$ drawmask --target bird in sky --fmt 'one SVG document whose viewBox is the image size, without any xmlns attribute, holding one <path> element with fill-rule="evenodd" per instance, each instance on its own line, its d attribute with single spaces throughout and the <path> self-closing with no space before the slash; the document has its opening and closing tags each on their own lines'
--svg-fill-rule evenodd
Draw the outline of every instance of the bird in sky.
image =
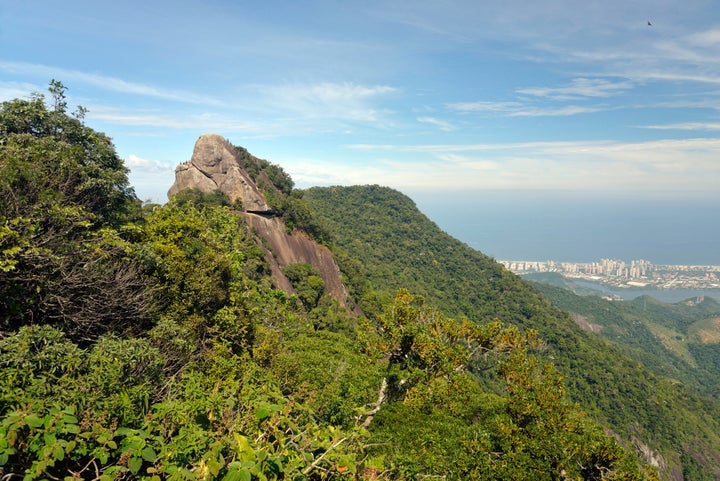
<svg viewBox="0 0 720 481">
<path fill-rule="evenodd" d="M 652 26 L 652 24 L 649 20 L 647 23 L 648 26 Z"/>
</svg>

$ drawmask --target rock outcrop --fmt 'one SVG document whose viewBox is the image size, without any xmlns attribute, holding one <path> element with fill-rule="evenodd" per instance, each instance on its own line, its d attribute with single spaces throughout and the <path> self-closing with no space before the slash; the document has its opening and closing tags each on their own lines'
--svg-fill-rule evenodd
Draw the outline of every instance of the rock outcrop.
<svg viewBox="0 0 720 481">
<path fill-rule="evenodd" d="M 175 171 L 175 181 L 168 192 L 168 197 L 172 197 L 176 193 L 184 189 L 195 188 L 205 192 L 211 192 L 218 189 L 227 194 L 231 201 L 241 200 L 244 211 L 265 214 L 272 212 L 264 197 L 248 174 L 242 167 L 240 159 L 235 155 L 233 146 L 221 136 L 214 134 L 203 134 L 196 142 L 192 157 L 189 161 L 179 165 Z"/>
<path fill-rule="evenodd" d="M 350 301 L 348 290 L 342 282 L 341 272 L 329 249 L 313 240 L 309 235 L 296 229 L 289 233 L 283 220 L 277 216 L 269 206 L 264 196 L 244 167 L 233 146 L 226 140 L 217 134 L 204 134 L 197 140 L 191 159 L 175 169 L 176 180 L 168 192 L 168 198 L 185 189 L 195 188 L 205 192 L 211 192 L 218 189 L 227 194 L 232 202 L 240 200 L 243 208 L 241 214 L 256 235 L 258 244 L 264 251 L 276 287 L 292 294 L 294 291 L 291 283 L 283 273 L 282 269 L 290 264 L 309 263 L 320 272 L 325 284 L 325 291 L 349 312 L 360 314 L 359 309 Z M 261 171 L 258 178 L 269 185 L 270 179 Z"/>
<path fill-rule="evenodd" d="M 284 222 L 275 216 L 271 218 L 254 214 L 246 214 L 246 219 L 251 228 L 264 240 L 269 249 L 268 258 L 271 271 L 277 287 L 292 293 L 292 286 L 280 269 L 292 264 L 303 263 L 309 263 L 320 272 L 325 283 L 325 291 L 347 309 L 351 310 L 348 290 L 341 280 L 341 272 L 332 254 L 328 248 L 319 244 L 303 232 L 295 230 L 290 235 L 286 231 Z"/>
</svg>

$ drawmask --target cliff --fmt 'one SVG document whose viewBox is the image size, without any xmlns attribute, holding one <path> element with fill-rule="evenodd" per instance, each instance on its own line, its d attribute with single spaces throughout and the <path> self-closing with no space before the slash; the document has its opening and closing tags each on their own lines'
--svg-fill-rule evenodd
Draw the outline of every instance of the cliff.
<svg viewBox="0 0 720 481">
<path fill-rule="evenodd" d="M 242 165 L 231 144 L 219 135 L 213 134 L 203 134 L 196 142 L 192 156 L 190 160 L 178 166 L 175 171 L 175 181 L 167 193 L 169 198 L 181 190 L 195 188 L 205 192 L 211 192 L 218 189 L 227 194 L 231 201 L 241 200 L 245 212 L 266 213 L 272 213 L 265 198 Z"/>
<path fill-rule="evenodd" d="M 179 165 L 175 171 L 175 181 L 167 193 L 169 198 L 180 191 L 193 188 L 205 192 L 211 192 L 218 189 L 228 195 L 231 201 L 242 206 L 241 214 L 256 235 L 258 244 L 263 250 L 276 287 L 293 295 L 294 290 L 290 281 L 281 270 L 290 264 L 309 263 L 321 273 L 327 293 L 350 312 L 360 313 L 349 298 L 348 290 L 342 281 L 341 272 L 330 250 L 317 242 L 304 232 L 295 228 L 289 232 L 285 223 L 269 205 L 267 199 L 246 168 L 245 162 L 238 154 L 234 146 L 217 134 L 204 134 L 197 139 L 191 159 Z M 264 187 L 279 192 L 264 171 L 259 171 L 256 176 Z M 251 162 L 260 162 L 250 155 Z"/>
</svg>

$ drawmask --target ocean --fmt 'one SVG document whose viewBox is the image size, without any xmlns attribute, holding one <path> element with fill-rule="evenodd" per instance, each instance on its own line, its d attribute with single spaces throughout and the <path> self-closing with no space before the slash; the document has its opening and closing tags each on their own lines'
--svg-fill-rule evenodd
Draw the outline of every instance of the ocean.
<svg viewBox="0 0 720 481">
<path fill-rule="evenodd" d="M 690 200 L 623 198 L 596 196 L 591 198 L 576 194 L 555 194 L 503 191 L 473 193 L 460 193 L 441 195 L 423 192 L 409 194 L 420 210 L 449 234 L 476 249 L 499 260 L 590 262 L 608 258 L 626 261 L 645 259 L 657 265 L 720 265 L 720 199 Z"/>
</svg>

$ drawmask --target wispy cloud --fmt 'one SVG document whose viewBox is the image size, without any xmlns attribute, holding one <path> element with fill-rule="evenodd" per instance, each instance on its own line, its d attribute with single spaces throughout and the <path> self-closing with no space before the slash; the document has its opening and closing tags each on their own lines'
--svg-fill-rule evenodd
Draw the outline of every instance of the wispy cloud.
<svg viewBox="0 0 720 481">
<path fill-rule="evenodd" d="M 512 117 L 540 117 L 563 116 L 570 116 L 589 113 L 599 112 L 604 110 L 608 110 L 608 107 L 603 107 L 599 106 L 595 107 L 589 107 L 574 105 L 567 105 L 569 106 L 557 107 L 539 107 L 527 108 L 509 113 L 507 114 Z"/>
<path fill-rule="evenodd" d="M 621 94 L 634 87 L 634 83 L 628 80 L 616 81 L 600 78 L 593 78 L 582 77 L 573 79 L 568 85 L 557 87 L 529 87 L 516 89 L 515 92 L 518 96 L 517 100 L 509 101 L 482 101 L 449 103 L 445 106 L 451 110 L 463 113 L 490 113 L 510 117 L 550 117 L 571 116 L 604 111 L 614 108 L 607 105 L 586 105 L 564 104 L 568 101 L 583 101 L 589 99 L 607 98 Z"/>
<path fill-rule="evenodd" d="M 536 106 L 531 103 L 525 104 L 518 102 L 491 102 L 481 101 L 479 102 L 451 103 L 446 105 L 449 109 L 466 113 L 492 113 L 510 117 L 542 117 L 569 116 L 606 110 L 610 107 L 603 106 L 588 106 L 570 105 Z"/>
<path fill-rule="evenodd" d="M 167 115 L 139 110 L 133 110 L 104 106 L 89 106 L 88 120 L 98 120 L 117 125 L 136 126 L 171 129 L 188 129 L 195 130 L 199 129 L 238 132 L 256 133 L 272 131 L 272 127 L 258 122 L 245 122 L 238 119 L 217 114 L 183 114 Z"/>
<path fill-rule="evenodd" d="M 720 27 L 711 29 L 696 33 L 690 35 L 687 39 L 688 42 L 695 45 L 711 48 L 720 45 Z"/>
<path fill-rule="evenodd" d="M 715 192 L 720 173 L 720 166 L 717 162 L 717 152 L 720 147 L 720 139 L 700 138 L 679 140 L 662 140 L 643 142 L 595 141 L 476 144 L 377 145 L 361 144 L 347 146 L 354 150 L 376 151 L 384 158 L 391 157 L 406 158 L 408 153 L 413 153 L 411 162 L 398 162 L 398 166 L 388 170 L 378 182 L 401 187 L 418 187 L 442 190 L 461 188 L 475 189 L 482 188 L 545 189 L 579 190 L 635 193 L 683 191 L 688 195 Z"/>
<path fill-rule="evenodd" d="M 416 120 L 421 123 L 429 124 L 437 127 L 443 131 L 450 131 L 455 130 L 455 127 L 450 123 L 446 121 L 432 117 L 426 116 L 418 117 Z"/>
<path fill-rule="evenodd" d="M 523 104 L 519 102 L 505 102 L 483 101 L 478 101 L 474 102 L 459 102 L 447 104 L 447 107 L 453 110 L 464 112 L 512 112 L 521 109 Z"/>
<path fill-rule="evenodd" d="M 42 91 L 42 89 L 34 84 L 26 82 L 8 82 L 0 81 L 0 101 L 6 101 L 18 98 L 28 97 L 29 93 Z"/>
<path fill-rule="evenodd" d="M 353 83 L 341 83 L 324 82 L 315 84 L 297 84 L 277 86 L 266 86 L 258 87 L 259 94 L 266 96 L 270 106 L 309 119 L 327 118 L 363 122 L 378 122 L 386 110 L 378 107 L 375 102 L 378 97 L 397 92 L 396 88 L 385 85 L 364 86 Z"/>
<path fill-rule="evenodd" d="M 688 122 L 686 123 L 662 124 L 641 126 L 641 128 L 660 130 L 672 130 L 695 131 L 720 131 L 720 122 Z"/>
<path fill-rule="evenodd" d="M 524 88 L 516 90 L 518 94 L 549 98 L 557 100 L 574 100 L 589 97 L 608 97 L 620 94 L 632 88 L 634 83 L 627 81 L 611 81 L 599 78 L 576 78 L 568 85 L 560 87 L 540 87 Z"/>
<path fill-rule="evenodd" d="M 212 105 L 216 106 L 223 105 L 220 100 L 209 96 L 190 91 L 173 89 L 167 89 L 147 84 L 132 82 L 119 78 L 40 64 L 17 62 L 0 61 L 0 70 L 15 74 L 33 75 L 49 79 L 56 78 L 64 82 L 70 81 L 87 84 L 97 88 L 127 94 L 153 97 L 183 103 Z"/>
</svg>

